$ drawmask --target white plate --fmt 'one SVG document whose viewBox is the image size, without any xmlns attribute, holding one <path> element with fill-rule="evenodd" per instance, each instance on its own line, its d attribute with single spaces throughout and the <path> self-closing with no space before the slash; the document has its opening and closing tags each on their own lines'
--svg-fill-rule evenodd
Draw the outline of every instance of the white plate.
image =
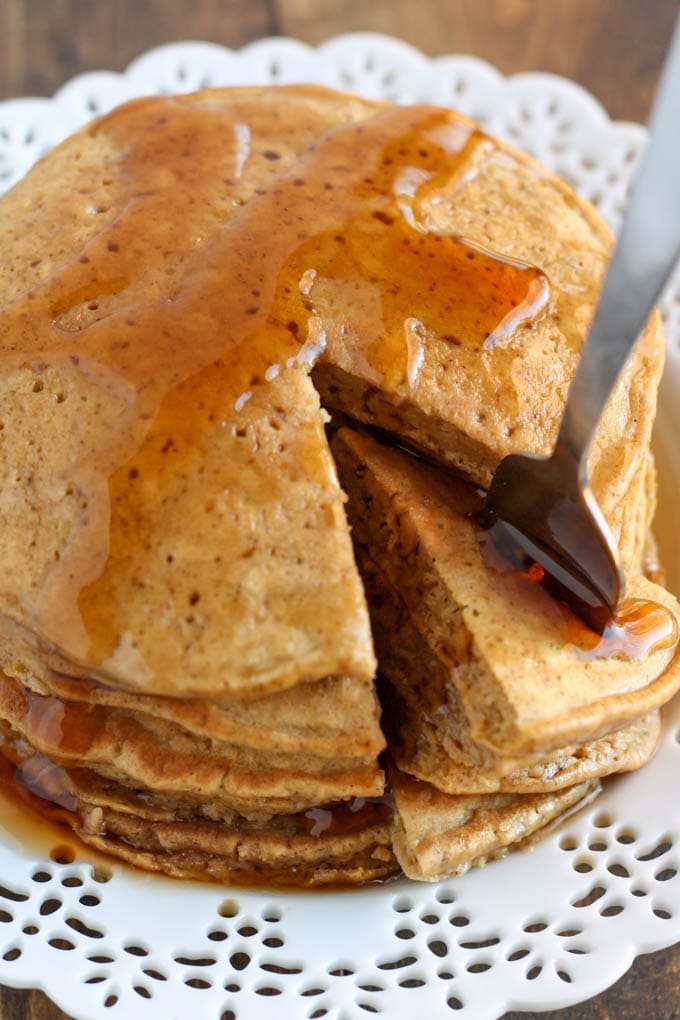
<svg viewBox="0 0 680 1020">
<path fill-rule="evenodd" d="M 270 895 L 173 882 L 113 866 L 113 878 L 104 884 L 92 877 L 92 856 L 82 848 L 72 864 L 57 864 L 18 840 L 11 816 L 0 834 L 0 982 L 14 986 L 43 988 L 65 1010 L 81 1020 L 185 1020 L 189 1018 L 354 1018 L 382 1012 L 392 1020 L 451 1016 L 484 1020 L 512 1008 L 549 1009 L 584 1000 L 617 980 L 638 953 L 660 949 L 680 939 L 680 824 L 677 789 L 680 760 L 680 704 L 667 712 L 664 741 L 655 761 L 640 773 L 609 783 L 604 796 L 529 854 L 518 854 L 459 879 L 431 886 L 406 882 L 346 893 Z M 611 122 L 597 102 L 577 85 L 547 74 L 524 74 L 507 80 L 476 58 L 457 56 L 430 60 L 396 39 L 364 34 L 335 38 L 316 51 L 288 39 L 265 40 L 237 52 L 202 43 L 170 45 L 145 54 L 122 75 L 103 72 L 76 77 L 49 100 L 23 99 L 0 104 L 0 184 L 7 186 L 22 175 L 38 155 L 92 116 L 134 95 L 233 83 L 315 81 L 403 102 L 422 100 L 457 106 L 489 130 L 521 146 L 569 179 L 615 226 L 645 131 L 637 126 Z M 678 503 L 680 402 L 680 287 L 669 289 L 664 303 L 670 342 L 659 435 L 665 503 L 669 519 L 661 535 L 674 582 L 680 583 L 673 514 Z"/>
</svg>

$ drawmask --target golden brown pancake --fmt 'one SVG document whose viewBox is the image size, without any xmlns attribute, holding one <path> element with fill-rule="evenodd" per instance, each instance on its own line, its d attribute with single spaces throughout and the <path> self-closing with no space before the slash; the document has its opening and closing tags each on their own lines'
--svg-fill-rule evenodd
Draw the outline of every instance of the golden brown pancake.
<svg viewBox="0 0 680 1020">
<path fill-rule="evenodd" d="M 597 782 L 585 783 L 552 793 L 532 794 L 501 793 L 477 796 L 453 796 L 442 793 L 433 786 L 391 770 L 390 776 L 395 808 L 392 833 L 394 851 L 402 869 L 408 877 L 420 880 L 435 881 L 466 872 L 471 866 L 482 865 L 504 854 L 515 845 L 520 844 L 593 795 L 598 789 Z"/>
<path fill-rule="evenodd" d="M 316 381 L 327 403 L 381 425 L 485 483 L 501 455 L 513 449 L 549 450 L 606 258 L 610 237 L 590 207 L 532 161 L 483 135 L 459 115 L 429 107 L 397 109 L 309 86 L 223 90 L 134 101 L 85 128 L 45 157 L 0 203 L 0 226 L 10 254 L 0 269 L 0 341 L 5 349 L 0 385 L 4 429 L 0 499 L 1 613 L 25 629 L 42 648 L 107 683 L 146 693 L 216 696 L 228 691 L 252 694 L 330 675 L 370 676 L 374 668 L 366 614 L 318 402 L 306 372 L 321 352 Z M 623 498 L 641 488 L 663 346 L 655 318 L 628 366 L 593 449 L 593 485 L 628 560 L 639 556 L 636 499 Z"/>
<path fill-rule="evenodd" d="M 236 270 L 245 263 L 227 226 L 262 184 L 273 181 L 325 128 L 352 115 L 353 104 L 326 116 L 315 98 L 238 93 L 187 100 L 143 100 L 84 130 L 52 153 L 0 203 L 0 223 L 14 256 L 0 271 L 0 335 L 7 351 L 0 386 L 4 419 L 13 423 L 3 434 L 2 558 L 6 570 L 0 605 L 5 614 L 89 671 L 130 689 L 175 694 L 257 693 L 331 675 L 371 676 L 374 668 L 365 606 L 355 569 L 337 482 L 323 433 L 323 419 L 297 339 L 286 330 L 284 339 L 270 344 L 254 277 L 237 297 Z M 241 176 L 238 124 L 249 125 L 249 165 Z M 221 244 L 232 262 L 231 309 L 223 288 L 231 273 L 212 249 Z M 287 159 L 270 160 L 272 144 L 287 148 Z M 285 115 L 280 135 L 273 126 L 277 108 Z M 295 360 L 289 368 L 279 364 L 284 353 Z"/>
<path fill-rule="evenodd" d="M 4 759 L 0 768 L 0 784 L 13 784 L 14 769 L 25 798 L 53 820 L 70 827 L 87 844 L 137 866 L 183 878 L 230 883 L 275 886 L 315 886 L 363 883 L 394 874 L 398 868 L 392 852 L 389 832 L 391 809 L 385 800 L 354 799 L 345 806 L 328 805 L 302 812 L 253 821 L 234 813 L 215 820 L 196 812 L 190 803 L 130 789 L 83 767 L 65 768 L 54 764 L 47 756 L 36 754 L 8 724 L 0 724 L 0 745 Z"/>
<path fill-rule="evenodd" d="M 456 681 L 456 672 L 435 654 L 414 624 L 401 598 L 389 585 L 374 564 L 358 548 L 360 569 L 366 586 L 377 656 L 380 664 L 380 693 L 383 709 L 382 724 L 394 762 L 401 771 L 428 782 L 444 793 L 458 794 L 507 792 L 526 793 L 554 791 L 605 775 L 637 769 L 650 759 L 658 745 L 661 727 L 659 712 L 653 712 L 610 734 L 585 743 L 557 748 L 545 754 L 503 755 L 474 740 Z"/>
<path fill-rule="evenodd" d="M 194 735 L 176 724 L 150 714 L 60 699 L 54 696 L 37 694 L 5 676 L 0 686 L 0 716 L 36 750 L 58 764 L 83 765 L 120 784 L 190 801 L 215 816 L 235 809 L 246 817 L 267 817 L 277 813 L 294 812 L 328 802 L 383 794 L 383 774 L 376 761 L 377 749 L 365 755 L 321 756 L 303 752 L 253 749 L 247 743 L 233 744 Z M 377 730 L 377 711 L 373 710 Z"/>
<path fill-rule="evenodd" d="M 484 539 L 468 512 L 475 507 L 468 490 L 402 451 L 382 446 L 366 435 L 344 428 L 333 439 L 334 456 L 349 498 L 348 510 L 357 546 L 365 550 L 403 602 L 431 649 L 444 661 L 455 680 L 472 739 L 501 755 L 533 754 L 597 738 L 662 706 L 680 686 L 680 663 L 676 655 L 678 605 L 671 594 L 641 576 L 629 576 L 626 595 L 631 599 L 652 600 L 669 610 L 667 641 L 632 660 L 614 650 L 598 652 L 598 639 L 528 578 L 499 573 L 484 562 Z"/>
<path fill-rule="evenodd" d="M 52 695 L 64 701 L 125 710 L 151 720 L 166 720 L 199 737 L 262 752 L 294 752 L 328 758 L 354 757 L 371 763 L 385 745 L 378 721 L 378 707 L 373 682 L 349 677 L 331 677 L 271 694 L 245 700 L 233 696 L 220 699 L 175 698 L 137 694 L 124 689 L 117 689 L 83 678 L 67 677 L 52 670 L 21 637 L 16 628 L 4 626 L 0 623 L 0 670 L 36 694 Z"/>
</svg>

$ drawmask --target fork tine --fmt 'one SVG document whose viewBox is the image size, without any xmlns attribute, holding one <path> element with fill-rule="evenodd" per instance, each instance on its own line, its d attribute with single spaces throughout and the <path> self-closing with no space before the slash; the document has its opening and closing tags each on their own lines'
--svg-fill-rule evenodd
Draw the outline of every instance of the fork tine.
<svg viewBox="0 0 680 1020">
<path fill-rule="evenodd" d="M 613 539 L 590 493 L 582 490 L 578 475 L 578 462 L 560 446 L 549 460 L 531 455 L 516 454 L 504 459 L 497 470 L 479 519 L 495 546 L 509 562 L 524 569 L 531 563 L 537 563 L 545 572 L 544 585 L 567 604 L 594 629 L 601 631 L 611 619 L 623 592 L 623 580 Z"/>
</svg>

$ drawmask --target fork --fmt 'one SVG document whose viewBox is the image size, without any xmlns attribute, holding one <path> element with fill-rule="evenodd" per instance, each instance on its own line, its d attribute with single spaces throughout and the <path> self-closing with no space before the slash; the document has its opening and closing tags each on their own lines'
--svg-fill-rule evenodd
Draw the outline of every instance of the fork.
<svg viewBox="0 0 680 1020">
<path fill-rule="evenodd" d="M 604 406 L 665 282 L 680 254 L 680 22 L 678 18 L 650 121 L 650 138 L 640 166 L 595 313 L 568 396 L 553 454 L 547 458 L 527 452 L 505 456 L 496 471 L 480 515 L 482 526 L 490 528 L 494 543 L 543 568 L 550 583 L 588 625 L 601 632 L 613 617 L 626 589 L 617 546 L 593 495 L 588 476 L 588 452 Z"/>
</svg>

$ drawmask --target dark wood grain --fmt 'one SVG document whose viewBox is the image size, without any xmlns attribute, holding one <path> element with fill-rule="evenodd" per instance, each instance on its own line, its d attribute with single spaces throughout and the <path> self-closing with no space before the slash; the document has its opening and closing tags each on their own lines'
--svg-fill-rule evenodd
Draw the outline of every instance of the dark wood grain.
<svg viewBox="0 0 680 1020">
<path fill-rule="evenodd" d="M 506 73 L 538 68 L 569 76 L 589 88 L 615 117 L 637 120 L 645 119 L 678 5 L 677 0 L 372 0 L 363 3 L 358 0 L 0 0 L 0 99 L 20 95 L 48 95 L 73 74 L 100 68 L 121 69 L 134 57 L 151 46 L 180 39 L 205 39 L 237 47 L 263 35 L 290 34 L 314 44 L 336 33 L 360 30 L 382 31 L 402 37 L 428 53 L 470 52 L 489 60 Z M 680 947 L 638 959 L 627 974 L 611 989 L 585 1004 L 539 1016 L 561 1020 L 680 1020 Z M 0 1020 L 69 1020 L 42 993 L 0 988 Z M 538 1013 L 509 1013 L 504 1020 L 529 1020 Z"/>
<path fill-rule="evenodd" d="M 104 68 L 119 71 L 143 51 L 161 43 L 190 39 L 206 39 L 236 48 L 258 38 L 276 33 L 272 7 L 268 0 L 157 0 L 6 0 L 0 0 L 0 98 L 15 95 L 49 95 L 68 78 L 78 73 Z"/>
<path fill-rule="evenodd" d="M 646 116 L 663 53 L 678 6 L 677 0 L 420 0 L 374 0 L 370 3 L 342 0 L 193 0 L 117 0 L 110 3 L 81 0 L 0 0 L 0 97 L 50 94 L 72 74 L 103 67 L 119 70 L 143 50 L 163 42 L 194 37 L 237 47 L 266 34 L 291 34 L 314 44 L 335 33 L 357 30 L 381 31 L 398 35 L 431 54 L 468 51 L 489 60 L 508 74 L 529 69 L 550 70 L 579 80 L 598 96 L 613 116 L 641 120 Z"/>
<path fill-rule="evenodd" d="M 345 0 L 274 0 L 278 23 L 283 32 L 315 42 L 342 31 L 371 30 L 399 35 L 430 54 L 457 52 L 472 53 L 490 61 L 506 73 L 535 69 L 549 70 L 581 81 L 602 101 L 614 117 L 644 120 L 651 100 L 659 66 L 678 7 L 677 0 L 491 0 L 374 0 L 371 4 L 349 3 Z"/>
</svg>

